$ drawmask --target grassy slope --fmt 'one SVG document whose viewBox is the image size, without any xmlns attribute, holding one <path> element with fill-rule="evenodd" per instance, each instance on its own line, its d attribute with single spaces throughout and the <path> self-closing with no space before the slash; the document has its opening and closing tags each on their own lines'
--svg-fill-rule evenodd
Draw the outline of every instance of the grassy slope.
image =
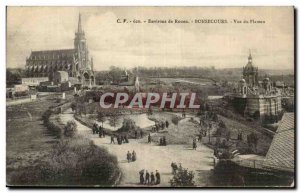
<svg viewBox="0 0 300 193">
<path fill-rule="evenodd" d="M 43 113 L 49 106 L 53 104 L 53 100 L 48 100 L 44 97 L 41 101 L 36 101 L 32 103 L 23 104 L 23 105 L 10 106 L 6 108 L 7 112 L 6 123 L 6 151 L 7 155 L 6 159 L 7 171 L 7 183 L 9 183 L 10 175 L 12 172 L 17 171 L 19 167 L 24 167 L 36 164 L 43 159 L 43 155 L 47 154 L 51 148 L 51 144 L 56 141 L 53 137 L 48 134 L 46 129 L 43 124 L 41 117 Z M 33 117 L 31 122 L 30 115 Z"/>
</svg>

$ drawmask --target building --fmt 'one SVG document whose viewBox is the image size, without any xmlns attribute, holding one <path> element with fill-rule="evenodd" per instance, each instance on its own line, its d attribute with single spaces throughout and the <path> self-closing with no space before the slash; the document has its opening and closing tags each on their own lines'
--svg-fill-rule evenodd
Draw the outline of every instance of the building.
<svg viewBox="0 0 300 193">
<path fill-rule="evenodd" d="M 63 71 L 67 73 L 69 77 L 77 78 L 82 85 L 91 87 L 95 84 L 95 80 L 93 68 L 93 58 L 89 58 L 89 53 L 84 31 L 82 27 L 81 20 L 81 15 L 79 14 L 78 28 L 75 34 L 74 47 L 70 49 L 53 50 L 37 51 L 32 51 L 30 55 L 26 60 L 26 66 L 25 64 L 26 74 L 27 78 L 35 79 L 39 79 L 42 77 L 48 77 L 50 81 L 53 81 L 55 73 L 59 71 L 61 72 Z"/>
<path fill-rule="evenodd" d="M 295 169 L 294 167 L 295 163 L 295 132 L 294 117 L 294 113 L 285 113 L 283 116 L 275 135 L 273 138 L 271 145 L 267 153 L 263 166 L 270 169 L 286 172 L 289 172 L 294 173 Z"/>
<path fill-rule="evenodd" d="M 258 68 L 253 65 L 252 62 L 252 56 L 250 51 L 248 58 L 248 62 L 244 68 L 243 66 L 243 79 L 245 79 L 246 83 L 250 86 L 257 86 L 258 84 Z"/>
<path fill-rule="evenodd" d="M 243 78 L 239 81 L 235 90 L 234 98 L 233 103 L 236 110 L 243 115 L 247 115 L 251 116 L 255 118 L 259 118 L 262 120 L 267 120 L 273 122 L 278 122 L 278 115 L 282 112 L 281 99 L 281 94 L 280 90 L 272 86 L 270 80 L 267 76 L 261 81 L 258 80 L 258 68 L 252 65 L 252 57 L 250 52 L 248 59 L 248 62 L 243 69 Z"/>
<path fill-rule="evenodd" d="M 50 80 L 49 79 L 48 77 L 36 77 L 32 78 L 22 78 L 22 85 L 25 85 L 33 87 L 38 86 L 39 86 L 41 82 L 45 82 Z"/>
</svg>

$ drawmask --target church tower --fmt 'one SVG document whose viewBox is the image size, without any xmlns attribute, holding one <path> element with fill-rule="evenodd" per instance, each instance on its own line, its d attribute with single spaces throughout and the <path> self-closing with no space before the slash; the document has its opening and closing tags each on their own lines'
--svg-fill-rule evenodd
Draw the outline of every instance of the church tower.
<svg viewBox="0 0 300 193">
<path fill-rule="evenodd" d="M 78 58 L 78 69 L 87 68 L 88 68 L 89 65 L 88 60 L 88 51 L 85 36 L 85 34 L 82 28 L 81 19 L 81 14 L 79 14 L 78 27 L 77 31 L 75 34 L 74 45 L 74 49 L 77 50 Z"/>
</svg>

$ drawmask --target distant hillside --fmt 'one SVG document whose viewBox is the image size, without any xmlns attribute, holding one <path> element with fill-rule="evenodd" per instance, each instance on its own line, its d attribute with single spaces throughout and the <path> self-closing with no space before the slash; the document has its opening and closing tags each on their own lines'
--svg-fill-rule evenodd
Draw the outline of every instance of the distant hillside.
<svg viewBox="0 0 300 193">
<path fill-rule="evenodd" d="M 294 73 L 294 69 L 259 69 L 259 74 L 260 76 L 264 76 L 266 74 L 271 76 L 276 75 L 293 75 Z M 241 76 L 242 72 L 242 68 L 226 68 L 222 69 L 216 69 L 219 71 L 224 72 L 224 74 L 228 74 L 237 75 Z"/>
</svg>

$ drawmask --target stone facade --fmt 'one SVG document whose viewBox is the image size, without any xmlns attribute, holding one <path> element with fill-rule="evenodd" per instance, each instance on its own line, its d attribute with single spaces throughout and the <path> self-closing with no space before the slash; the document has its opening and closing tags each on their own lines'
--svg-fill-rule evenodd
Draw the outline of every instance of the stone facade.
<svg viewBox="0 0 300 193">
<path fill-rule="evenodd" d="M 30 55 L 26 60 L 26 64 L 25 68 L 27 77 L 49 77 L 49 81 L 53 81 L 54 75 L 57 71 L 65 71 L 69 77 L 76 77 L 83 86 L 92 86 L 95 84 L 95 80 L 93 68 L 93 59 L 89 57 L 89 53 L 85 37 L 85 33 L 82 28 L 81 21 L 81 15 L 79 14 L 78 28 L 75 34 L 74 44 L 74 48 L 70 49 L 54 50 L 36 51 L 32 51 Z"/>
<path fill-rule="evenodd" d="M 238 82 L 238 86 L 234 95 L 234 101 L 233 103 L 237 111 L 245 115 L 249 115 L 257 118 L 272 117 L 272 116 L 276 117 L 282 112 L 281 99 L 281 94 L 279 89 L 272 87 L 271 81 L 267 77 L 262 80 L 260 85 L 258 79 L 258 69 L 252 65 L 252 57 L 250 52 L 247 65 L 243 69 L 243 78 Z M 279 121 L 276 119 L 272 119 L 274 120 Z"/>
</svg>

